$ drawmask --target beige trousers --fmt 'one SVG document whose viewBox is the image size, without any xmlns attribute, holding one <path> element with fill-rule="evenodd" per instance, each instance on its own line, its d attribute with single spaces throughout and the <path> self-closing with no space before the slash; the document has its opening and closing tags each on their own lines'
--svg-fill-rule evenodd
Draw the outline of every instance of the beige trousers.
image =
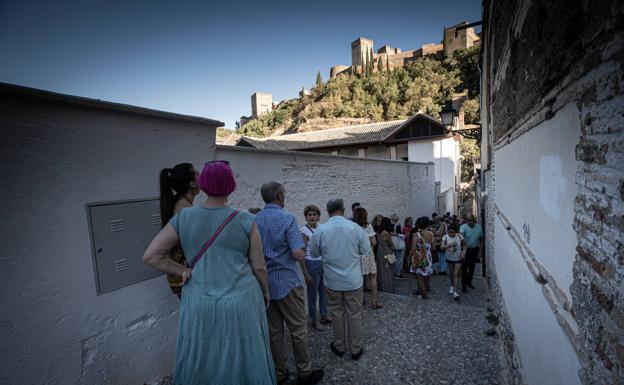
<svg viewBox="0 0 624 385">
<path fill-rule="evenodd" d="M 312 368 L 308 346 L 306 315 L 303 287 L 295 287 L 285 298 L 278 300 L 271 300 L 267 313 L 271 349 L 278 382 L 285 378 L 287 374 L 283 352 L 284 334 L 284 322 L 286 325 L 291 335 L 293 350 L 295 358 L 298 376 L 303 377 L 310 375 L 312 371 Z"/>
<path fill-rule="evenodd" d="M 325 287 L 327 296 L 328 306 L 328 310 L 333 324 L 334 336 L 334 345 L 339 351 L 347 351 L 347 343 L 352 354 L 356 354 L 360 352 L 362 348 L 361 341 L 361 321 L 363 298 L 363 291 L 361 287 L 359 289 L 348 291 L 335 291 Z"/>
</svg>

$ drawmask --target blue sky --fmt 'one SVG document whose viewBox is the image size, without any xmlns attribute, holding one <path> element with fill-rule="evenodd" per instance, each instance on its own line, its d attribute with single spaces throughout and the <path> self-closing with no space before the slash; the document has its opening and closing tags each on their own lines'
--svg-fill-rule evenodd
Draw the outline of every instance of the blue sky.
<svg viewBox="0 0 624 385">
<path fill-rule="evenodd" d="M 251 2 L 223 1 L 218 4 L 207 1 L 65 1 L 0 1 L 0 81 L 75 95 L 206 117 L 222 121 L 230 129 L 241 115 L 251 115 L 250 95 L 256 91 L 272 93 L 275 101 L 296 97 L 302 86 L 311 87 L 319 70 L 326 81 L 331 65 L 351 65 L 350 42 L 360 36 L 374 39 L 376 49 L 385 44 L 405 50 L 418 48 L 423 44 L 441 41 L 443 28 L 464 21 L 473 22 L 481 19 L 481 2 L 472 0 L 454 1 L 261 1 Z"/>
</svg>

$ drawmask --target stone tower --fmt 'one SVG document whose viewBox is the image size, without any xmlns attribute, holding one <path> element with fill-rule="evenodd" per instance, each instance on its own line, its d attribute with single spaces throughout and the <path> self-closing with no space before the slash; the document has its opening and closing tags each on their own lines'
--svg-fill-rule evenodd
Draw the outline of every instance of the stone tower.
<svg viewBox="0 0 624 385">
<path fill-rule="evenodd" d="M 266 93 L 256 92 L 251 96 L 252 114 L 252 118 L 257 118 L 264 114 L 272 111 L 273 102 L 272 101 L 272 94 Z"/>
<path fill-rule="evenodd" d="M 352 59 L 352 65 L 354 68 L 365 65 L 367 58 L 373 59 L 374 50 L 373 45 L 374 45 L 374 41 L 366 38 L 360 37 L 351 43 Z"/>
<path fill-rule="evenodd" d="M 466 22 L 462 22 L 452 27 L 444 29 L 444 37 L 443 41 L 444 45 L 444 54 L 448 56 L 452 56 L 452 54 L 455 50 L 469 48 L 475 45 L 480 45 L 480 39 L 472 27 L 464 28 L 460 28 L 468 24 Z"/>
</svg>

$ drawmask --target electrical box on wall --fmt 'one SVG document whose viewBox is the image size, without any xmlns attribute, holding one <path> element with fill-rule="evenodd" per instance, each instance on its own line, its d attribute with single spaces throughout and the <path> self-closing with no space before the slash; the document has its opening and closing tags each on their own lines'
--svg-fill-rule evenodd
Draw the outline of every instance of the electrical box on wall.
<svg viewBox="0 0 624 385">
<path fill-rule="evenodd" d="M 149 243 L 161 229 L 161 222 L 158 198 L 139 199 L 110 202 L 87 203 L 86 207 L 91 241 L 96 290 L 98 295 L 104 294 L 157 276 L 161 273 L 142 262 L 142 256 Z"/>
</svg>

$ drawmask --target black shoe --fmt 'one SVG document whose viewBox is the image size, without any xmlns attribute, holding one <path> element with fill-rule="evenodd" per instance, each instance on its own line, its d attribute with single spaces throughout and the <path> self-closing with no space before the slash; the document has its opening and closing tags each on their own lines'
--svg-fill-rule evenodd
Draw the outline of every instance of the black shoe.
<svg viewBox="0 0 624 385">
<path fill-rule="evenodd" d="M 288 381 L 290 374 L 289 370 L 287 369 L 286 368 L 286 373 L 285 377 L 281 379 L 281 380 L 277 382 L 278 385 L 282 385 L 286 383 Z"/>
<path fill-rule="evenodd" d="M 331 351 L 339 357 L 341 357 L 343 356 L 345 352 L 343 351 L 338 350 L 335 345 L 333 341 L 330 345 L 330 347 Z"/>
<path fill-rule="evenodd" d="M 466 293 L 467 292 L 467 288 L 466 287 L 462 287 L 461 291 L 463 292 L 461 293 Z"/>
<path fill-rule="evenodd" d="M 323 324 L 330 324 L 333 322 L 330 319 L 325 316 L 323 316 L 322 318 L 321 316 L 320 323 Z"/>
<path fill-rule="evenodd" d="M 396 274 L 393 276 L 397 279 L 406 279 L 406 277 L 401 274 Z"/>
<path fill-rule="evenodd" d="M 298 377 L 297 380 L 297 385 L 311 385 L 319 383 L 323 378 L 324 374 L 324 369 L 321 368 L 319 369 L 312 370 L 311 374 L 305 377 Z"/>
<path fill-rule="evenodd" d="M 468 283 L 467 286 L 472 289 L 476 289 L 475 288 L 471 283 Z"/>
<path fill-rule="evenodd" d="M 439 272 L 440 275 L 445 275 L 446 277 L 447 273 L 446 271 L 442 271 L 444 272 Z"/>
<path fill-rule="evenodd" d="M 355 361 L 359 360 L 363 353 L 364 349 L 362 347 L 359 352 L 351 355 L 351 358 Z"/>
</svg>

